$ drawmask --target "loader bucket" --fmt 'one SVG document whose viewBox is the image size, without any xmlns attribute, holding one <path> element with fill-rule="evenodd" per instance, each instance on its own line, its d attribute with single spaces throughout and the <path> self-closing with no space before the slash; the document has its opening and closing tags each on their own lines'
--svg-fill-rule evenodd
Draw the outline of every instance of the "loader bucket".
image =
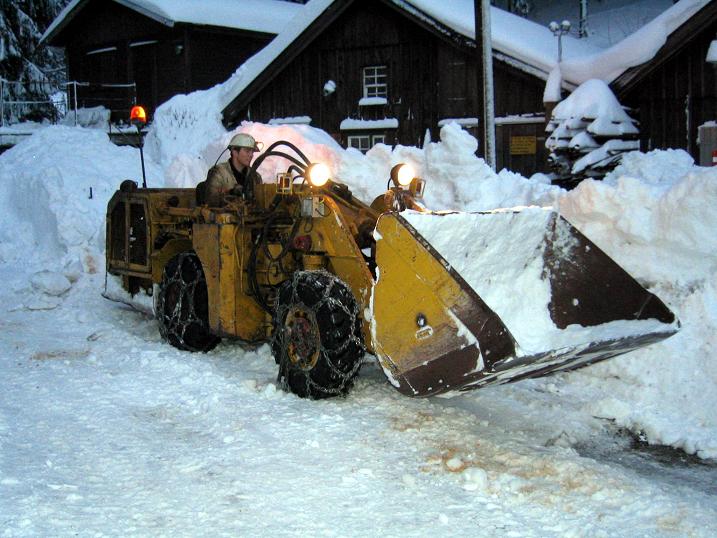
<svg viewBox="0 0 717 538">
<path fill-rule="evenodd" d="M 490 383 L 503 383 L 579 368 L 659 341 L 678 331 L 679 323 L 670 310 L 560 215 L 550 209 L 527 208 L 476 213 L 388 213 L 381 216 L 376 227 L 378 277 L 372 294 L 371 333 L 377 356 L 388 378 L 400 392 L 413 396 L 428 396 L 477 388 Z"/>
</svg>

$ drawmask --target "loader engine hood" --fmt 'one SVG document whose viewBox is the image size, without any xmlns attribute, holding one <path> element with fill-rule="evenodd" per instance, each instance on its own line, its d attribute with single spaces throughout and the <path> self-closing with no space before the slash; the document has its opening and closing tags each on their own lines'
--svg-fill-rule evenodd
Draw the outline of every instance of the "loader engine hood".
<svg viewBox="0 0 717 538">
<path fill-rule="evenodd" d="M 477 213 L 388 213 L 381 216 L 376 227 L 378 279 L 373 289 L 371 331 L 377 355 L 387 376 L 400 391 L 411 396 L 426 396 L 476 388 L 489 383 L 503 383 L 579 368 L 663 339 L 678 331 L 679 323 L 664 303 L 638 283 L 601 250 L 553 210 L 533 207 Z"/>
</svg>

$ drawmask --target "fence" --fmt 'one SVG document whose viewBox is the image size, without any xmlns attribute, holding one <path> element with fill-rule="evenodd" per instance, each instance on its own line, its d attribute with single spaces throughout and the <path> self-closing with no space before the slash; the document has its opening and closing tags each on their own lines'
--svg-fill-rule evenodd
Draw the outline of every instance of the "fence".
<svg viewBox="0 0 717 538">
<path fill-rule="evenodd" d="M 46 119 L 55 122 L 65 115 L 67 108 L 66 95 L 53 84 L 46 82 L 28 82 L 10 81 L 0 78 L 0 126 L 5 126 L 23 121 L 36 121 Z"/>
<path fill-rule="evenodd" d="M 78 124 L 80 109 L 102 106 L 110 111 L 110 121 L 129 118 L 129 111 L 136 102 L 136 84 L 95 83 L 72 81 L 62 84 L 64 91 L 55 85 L 48 82 L 30 82 L 10 81 L 0 78 L 0 126 L 3 127 L 25 121 L 41 121 L 46 119 L 56 123 L 63 118 L 68 118 L 71 123 Z"/>
<path fill-rule="evenodd" d="M 102 106 L 110 111 L 110 121 L 126 121 L 129 116 L 130 110 L 136 103 L 136 83 L 95 83 L 71 81 L 66 84 L 69 107 L 69 114 L 74 114 L 75 125 L 77 122 L 77 110 Z"/>
</svg>

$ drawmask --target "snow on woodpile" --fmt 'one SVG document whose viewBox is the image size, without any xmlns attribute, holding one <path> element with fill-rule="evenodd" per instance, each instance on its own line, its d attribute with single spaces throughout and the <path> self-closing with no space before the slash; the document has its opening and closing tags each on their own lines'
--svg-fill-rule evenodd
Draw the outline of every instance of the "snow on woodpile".
<svg viewBox="0 0 717 538">
<path fill-rule="evenodd" d="M 625 152 L 639 149 L 638 129 L 605 82 L 594 78 L 585 82 L 554 108 L 550 121 L 546 129 L 550 134 L 545 145 L 551 151 L 550 158 L 557 174 L 562 177 L 567 176 L 603 175 L 605 171 L 612 168 Z"/>
</svg>

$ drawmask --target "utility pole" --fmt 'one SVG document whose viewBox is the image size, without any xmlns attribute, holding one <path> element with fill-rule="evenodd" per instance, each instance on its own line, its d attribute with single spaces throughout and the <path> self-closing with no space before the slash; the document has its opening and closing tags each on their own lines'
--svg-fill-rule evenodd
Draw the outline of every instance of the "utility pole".
<svg viewBox="0 0 717 538">
<path fill-rule="evenodd" d="M 477 61 L 477 83 L 479 102 L 482 106 L 482 113 L 481 123 L 483 127 L 482 155 L 488 165 L 495 171 L 496 166 L 495 143 L 494 92 L 492 62 L 492 42 L 490 16 L 490 5 L 489 0 L 474 0 L 476 57 Z"/>
<path fill-rule="evenodd" d="M 581 39 L 587 37 L 588 33 L 587 29 L 588 7 L 588 0 L 580 0 L 580 11 L 579 18 L 580 16 L 579 25 L 578 35 Z"/>
</svg>

